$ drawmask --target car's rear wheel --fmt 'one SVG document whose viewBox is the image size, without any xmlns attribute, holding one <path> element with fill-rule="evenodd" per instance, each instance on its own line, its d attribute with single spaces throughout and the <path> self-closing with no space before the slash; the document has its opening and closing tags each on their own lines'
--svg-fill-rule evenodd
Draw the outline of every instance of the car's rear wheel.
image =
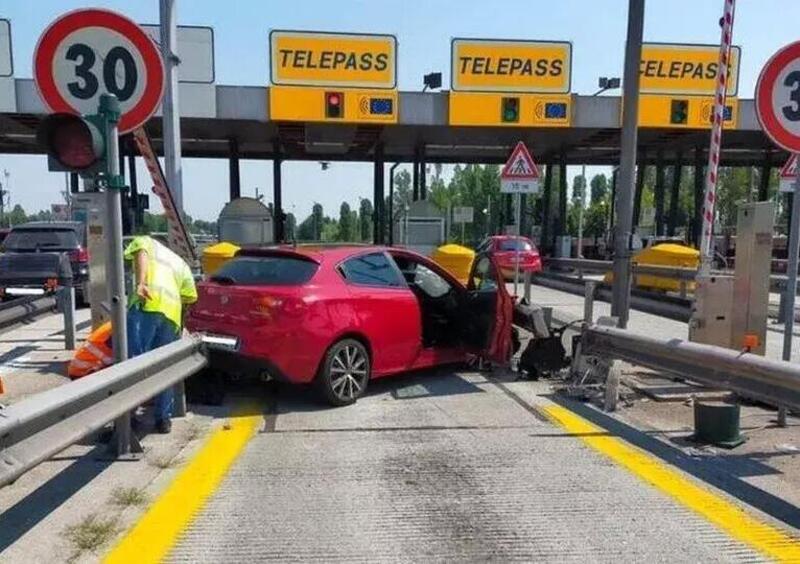
<svg viewBox="0 0 800 564">
<path fill-rule="evenodd" d="M 366 390 L 370 374 L 370 359 L 366 347 L 360 342 L 354 339 L 344 339 L 334 344 L 327 352 L 317 378 L 318 385 L 323 396 L 327 402 L 334 406 L 342 406 L 354 403 Z"/>
</svg>

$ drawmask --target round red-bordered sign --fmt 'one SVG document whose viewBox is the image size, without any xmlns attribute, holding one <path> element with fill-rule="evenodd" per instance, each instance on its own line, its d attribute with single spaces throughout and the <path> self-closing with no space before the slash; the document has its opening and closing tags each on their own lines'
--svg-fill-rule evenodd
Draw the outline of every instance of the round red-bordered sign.
<svg viewBox="0 0 800 564">
<path fill-rule="evenodd" d="M 775 144 L 793 153 L 800 153 L 800 41 L 785 46 L 772 56 L 761 71 L 756 87 L 755 96 L 756 113 L 763 130 Z"/>
<path fill-rule="evenodd" d="M 164 70 L 160 54 L 154 41 L 132 20 L 115 12 L 102 9 L 84 9 L 66 13 L 53 22 L 40 37 L 34 53 L 34 79 L 41 98 L 50 111 L 78 114 L 96 113 L 100 95 L 106 93 L 116 95 L 120 102 L 121 114 L 118 132 L 126 133 L 145 123 L 156 111 L 161 101 L 164 87 Z"/>
</svg>

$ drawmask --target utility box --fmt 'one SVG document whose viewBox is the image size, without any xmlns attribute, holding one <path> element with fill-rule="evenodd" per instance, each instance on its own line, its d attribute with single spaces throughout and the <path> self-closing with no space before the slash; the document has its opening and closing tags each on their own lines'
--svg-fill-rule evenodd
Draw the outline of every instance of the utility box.
<svg viewBox="0 0 800 564">
<path fill-rule="evenodd" d="M 753 353 L 765 355 L 765 347 L 769 302 L 769 295 L 775 208 L 775 202 L 758 202 L 740 205 L 737 218 L 734 295 L 732 301 L 732 323 L 731 348 L 738 350 L 748 349 Z"/>
<path fill-rule="evenodd" d="M 689 324 L 689 339 L 694 342 L 714 345 L 763 355 L 765 351 L 771 265 L 772 242 L 775 208 L 773 202 L 743 203 L 738 211 L 736 250 L 736 268 L 733 276 L 727 275 L 698 277 L 692 318 Z"/>
<path fill-rule="evenodd" d="M 90 305 L 92 328 L 96 329 L 110 319 L 110 313 L 103 305 L 104 301 L 110 303 L 110 298 L 107 291 L 106 280 L 106 259 L 108 252 L 108 237 L 106 196 L 105 192 L 80 192 L 72 195 L 71 200 L 73 220 L 85 222 L 87 233 L 87 249 L 89 256 L 89 267 L 88 300 Z"/>
<path fill-rule="evenodd" d="M 732 308 L 734 293 L 734 276 L 698 276 L 696 280 L 695 296 L 692 317 L 689 323 L 689 341 L 730 348 L 731 344 L 732 324 Z"/>
</svg>

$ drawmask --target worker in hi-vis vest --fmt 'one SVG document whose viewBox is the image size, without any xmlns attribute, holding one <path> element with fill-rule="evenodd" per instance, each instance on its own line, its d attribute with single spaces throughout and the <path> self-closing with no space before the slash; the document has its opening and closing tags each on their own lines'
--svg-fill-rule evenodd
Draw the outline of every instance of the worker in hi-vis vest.
<svg viewBox="0 0 800 564">
<path fill-rule="evenodd" d="M 164 245 L 149 236 L 137 236 L 124 251 L 125 260 L 133 260 L 134 276 L 134 290 L 130 296 L 127 318 L 128 344 L 128 354 L 131 358 L 165 345 L 178 339 L 181 332 L 184 305 L 197 301 L 197 292 L 190 268 L 183 259 Z M 154 410 L 156 429 L 161 433 L 169 433 L 171 429 L 171 418 L 174 400 L 171 387 L 155 397 Z"/>
</svg>

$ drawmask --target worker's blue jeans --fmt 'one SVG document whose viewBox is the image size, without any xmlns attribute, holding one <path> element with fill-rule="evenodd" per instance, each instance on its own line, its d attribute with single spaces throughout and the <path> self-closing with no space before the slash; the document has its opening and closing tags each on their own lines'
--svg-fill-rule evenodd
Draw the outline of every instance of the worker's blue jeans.
<svg viewBox="0 0 800 564">
<path fill-rule="evenodd" d="M 168 344 L 178 339 L 178 335 L 173 324 L 162 313 L 142 311 L 139 306 L 133 306 L 128 310 L 127 317 L 128 355 L 131 358 Z M 155 397 L 154 402 L 154 414 L 156 422 L 169 419 L 172 415 L 174 400 L 172 388 L 171 387 Z"/>
</svg>

